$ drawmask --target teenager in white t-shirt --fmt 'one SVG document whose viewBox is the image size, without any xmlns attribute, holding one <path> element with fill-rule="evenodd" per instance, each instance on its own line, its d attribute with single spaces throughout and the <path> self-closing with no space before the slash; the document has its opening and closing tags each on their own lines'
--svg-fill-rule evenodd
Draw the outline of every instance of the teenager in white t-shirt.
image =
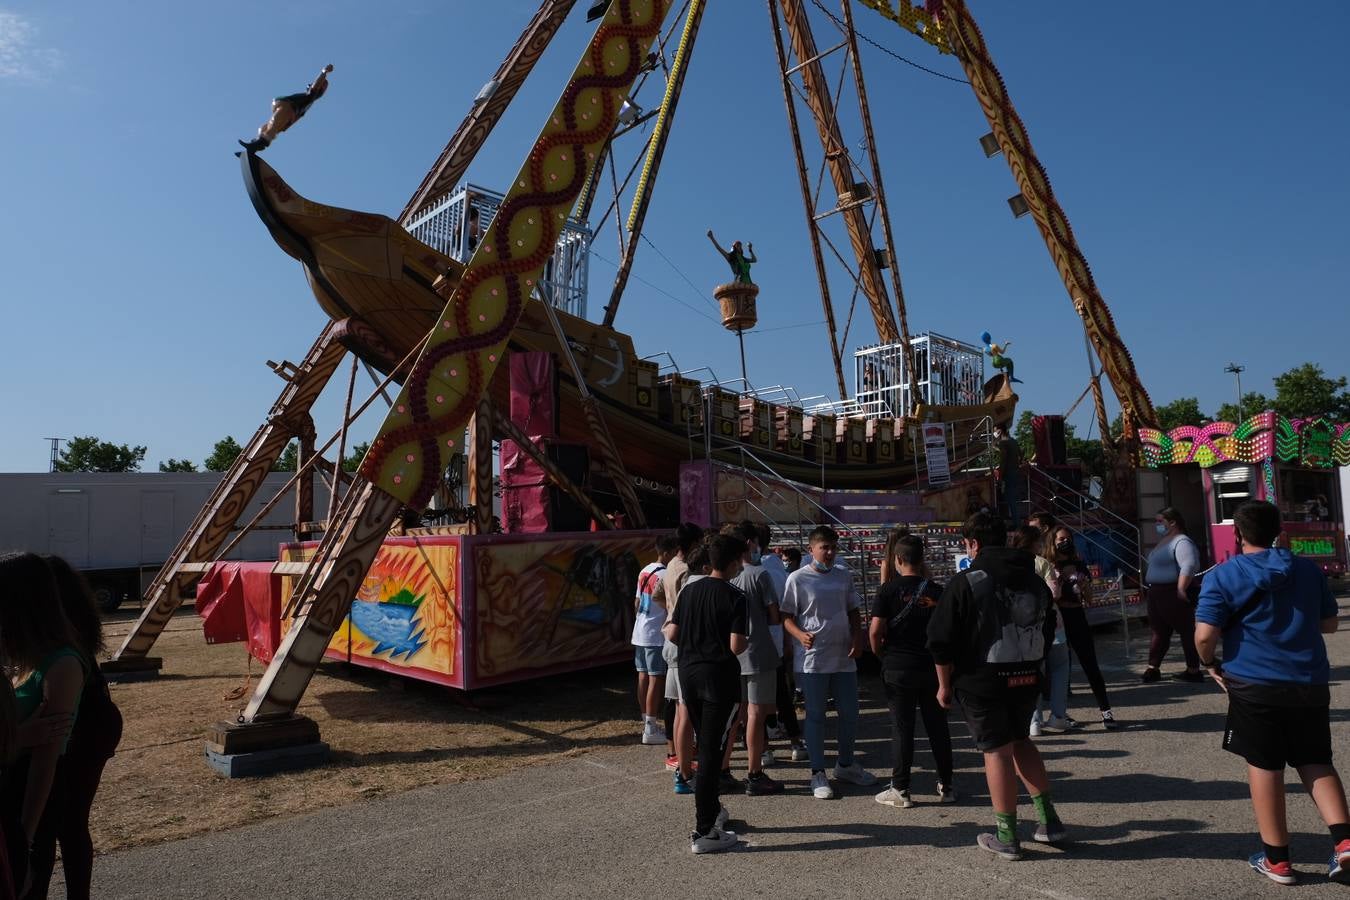
<svg viewBox="0 0 1350 900">
<path fill-rule="evenodd" d="M 811 561 L 789 576 L 780 610 L 785 630 L 797 643 L 794 662 L 797 683 L 806 698 L 805 738 L 812 771 L 811 788 L 816 799 L 830 799 L 835 795 L 825 771 L 824 730 L 828 697 L 834 697 L 838 722 L 838 754 L 833 774 L 836 779 L 863 786 L 875 784 L 876 778 L 853 760 L 858 714 L 856 658 L 862 654 L 865 640 L 860 609 L 861 603 L 848 570 L 835 564 L 838 536 L 831 527 L 819 526 L 810 533 Z"/>
<path fill-rule="evenodd" d="M 664 637 L 661 630 L 667 618 L 662 579 L 667 566 L 678 550 L 678 542 L 674 534 L 660 536 L 656 542 L 657 560 L 643 568 L 638 577 L 635 599 L 635 621 L 631 641 L 635 648 L 638 700 L 642 711 L 644 727 L 641 740 L 643 744 L 656 745 L 666 743 L 668 739 L 662 724 L 665 682 L 667 667 L 662 655 Z"/>
</svg>

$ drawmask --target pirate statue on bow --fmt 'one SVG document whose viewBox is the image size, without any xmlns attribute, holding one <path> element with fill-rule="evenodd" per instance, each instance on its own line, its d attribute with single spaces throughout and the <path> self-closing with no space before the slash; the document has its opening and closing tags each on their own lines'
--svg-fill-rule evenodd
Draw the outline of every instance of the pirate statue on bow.
<svg viewBox="0 0 1350 900">
<path fill-rule="evenodd" d="M 238 141 L 249 153 L 255 153 L 264 149 L 281 133 L 285 131 L 301 118 L 312 104 L 324 94 L 328 86 L 328 74 L 332 72 L 334 67 L 329 63 L 321 71 L 314 81 L 303 92 L 278 97 L 273 100 L 271 116 L 259 129 L 256 137 L 250 141 Z"/>
</svg>

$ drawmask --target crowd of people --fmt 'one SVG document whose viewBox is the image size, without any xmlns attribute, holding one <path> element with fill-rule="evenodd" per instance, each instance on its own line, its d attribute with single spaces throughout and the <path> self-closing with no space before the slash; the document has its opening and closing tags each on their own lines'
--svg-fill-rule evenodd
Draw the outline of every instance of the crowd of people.
<svg viewBox="0 0 1350 900">
<path fill-rule="evenodd" d="M 838 781 L 867 787 L 878 780 L 854 756 L 859 712 L 858 661 L 869 648 L 878 659 L 892 736 L 890 780 L 875 802 L 902 809 L 918 805 L 911 778 L 918 724 L 922 721 L 937 778 L 931 794 L 939 803 L 958 803 L 949 711 L 959 706 L 970 738 L 982 755 L 995 828 L 977 837 L 977 846 L 1005 860 L 1023 855 L 1017 820 L 1019 791 L 1025 788 L 1036 814 L 1033 841 L 1060 845 L 1070 835 L 1052 800 L 1052 786 L 1033 737 L 1080 727 L 1067 710 L 1069 670 L 1074 659 L 1096 702 L 1103 730 L 1119 730 L 1086 615 L 1092 582 L 1071 530 L 1041 511 L 1010 533 L 1000 516 L 981 510 L 964 523 L 961 536 L 971 565 L 942 585 L 928 571 L 924 538 L 900 527 L 889 535 L 881 567 L 881 586 L 866 615 L 851 572 L 837 562 L 838 535 L 825 525 L 810 532 L 808 553 L 773 546 L 766 526 L 746 521 L 709 534 L 688 523 L 657 543 L 658 558 L 639 578 L 634 636 L 644 743 L 665 743 L 676 794 L 694 794 L 695 817 L 689 845 L 696 855 L 730 850 L 738 844 L 719 796 L 742 790 L 749 797 L 784 793 L 785 785 L 767 772 L 777 760 L 772 743 L 786 739 L 792 761 L 809 762 L 811 796 L 831 800 Z M 1350 813 L 1331 756 L 1328 664 L 1323 634 L 1336 630 L 1337 608 L 1320 568 L 1275 545 L 1282 528 L 1277 507 L 1253 500 L 1235 513 L 1242 553 L 1200 577 L 1198 556 L 1177 510 L 1164 509 L 1157 520 L 1160 542 L 1148 560 L 1148 609 L 1153 638 L 1143 682 L 1155 682 L 1173 634 L 1180 634 L 1187 667 L 1175 676 L 1184 681 L 1212 680 L 1226 691 L 1229 707 L 1222 748 L 1245 759 L 1262 849 L 1247 860 L 1252 869 L 1278 883 L 1294 884 L 1285 822 L 1284 767 L 1296 768 L 1328 828 L 1334 846 L 1327 871 L 1331 880 L 1350 884 Z M 747 762 L 744 780 L 730 766 L 738 736 L 743 737 Z M 835 711 L 833 766 L 826 752 L 827 711 Z M 805 710 L 799 723 L 794 696 Z"/>
<path fill-rule="evenodd" d="M 7 676 L 0 683 L 0 899 L 47 897 L 59 844 L 67 898 L 89 898 L 93 855 L 88 819 L 102 774 L 121 738 L 122 719 L 96 663 L 103 648 L 103 626 L 91 593 L 81 576 L 60 558 L 24 553 L 0 554 L 0 660 Z"/>
</svg>

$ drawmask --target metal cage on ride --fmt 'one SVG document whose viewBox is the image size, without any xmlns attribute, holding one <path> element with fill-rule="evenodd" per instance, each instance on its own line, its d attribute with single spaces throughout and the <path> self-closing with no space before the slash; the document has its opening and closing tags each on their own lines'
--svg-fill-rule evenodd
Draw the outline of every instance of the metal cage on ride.
<svg viewBox="0 0 1350 900">
<path fill-rule="evenodd" d="M 461 262 L 467 262 L 490 225 L 503 198 L 502 194 L 477 185 L 464 183 L 409 221 L 405 228 L 417 239 Z M 552 258 L 547 262 L 535 290 L 535 298 L 548 301 L 555 307 L 580 318 L 585 318 L 589 268 L 589 248 L 594 233 L 585 223 L 569 217 L 557 241 Z"/>
<path fill-rule="evenodd" d="M 911 341 L 920 402 L 932 405 L 975 405 L 983 402 L 984 354 L 981 347 L 929 332 L 915 335 Z M 902 344 L 892 343 L 863 347 L 855 352 L 855 402 L 865 416 L 872 417 L 901 417 L 911 410 L 912 404 Z"/>
</svg>

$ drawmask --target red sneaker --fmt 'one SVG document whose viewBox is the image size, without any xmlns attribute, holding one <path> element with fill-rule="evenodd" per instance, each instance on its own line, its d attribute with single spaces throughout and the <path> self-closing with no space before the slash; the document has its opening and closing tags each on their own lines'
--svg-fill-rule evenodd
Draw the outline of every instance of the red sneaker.
<svg viewBox="0 0 1350 900">
<path fill-rule="evenodd" d="M 1283 885 L 1292 885 L 1296 883 L 1296 875 L 1290 863 L 1286 861 L 1277 863 L 1270 863 L 1263 851 L 1249 857 L 1249 864 L 1251 868 L 1273 881 Z"/>
<path fill-rule="evenodd" d="M 1339 843 L 1336 847 L 1330 861 L 1328 876 L 1330 881 L 1342 884 L 1350 884 L 1350 839 Z"/>
<path fill-rule="evenodd" d="M 665 760 L 665 768 L 670 771 L 674 771 L 678 769 L 678 755 L 668 754 Z"/>
</svg>

